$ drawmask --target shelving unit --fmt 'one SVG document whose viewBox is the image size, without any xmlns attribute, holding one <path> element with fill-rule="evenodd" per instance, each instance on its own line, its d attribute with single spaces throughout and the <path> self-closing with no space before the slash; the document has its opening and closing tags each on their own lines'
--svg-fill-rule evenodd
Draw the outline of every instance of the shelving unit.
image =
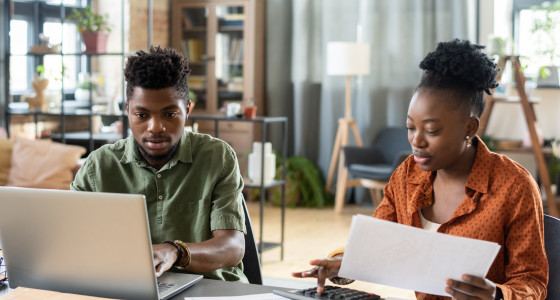
<svg viewBox="0 0 560 300">
<path fill-rule="evenodd" d="M 265 158 L 262 154 L 261 167 L 261 179 L 259 184 L 249 183 L 251 182 L 245 179 L 245 188 L 260 189 L 260 215 L 258 252 L 262 255 L 265 243 L 263 240 L 263 228 L 265 197 L 265 190 L 279 186 L 281 187 L 281 242 L 277 245 L 281 247 L 281 260 L 283 260 L 284 254 L 284 238 L 285 216 L 285 191 L 286 169 L 286 159 L 288 136 L 288 121 L 287 117 L 258 117 L 253 119 L 241 118 L 230 118 L 220 115 L 194 115 L 190 117 L 191 125 L 198 121 L 208 121 L 214 123 L 215 132 L 213 132 L 213 136 L 221 138 L 220 123 L 237 123 L 260 124 L 261 134 L 260 138 L 262 146 L 261 153 L 265 153 L 265 143 L 267 139 L 268 124 L 277 124 L 281 125 L 283 129 L 282 142 L 282 165 L 284 166 L 281 180 L 275 180 L 264 185 L 264 174 Z"/>
<path fill-rule="evenodd" d="M 510 62 L 514 71 L 515 81 L 519 97 L 513 98 L 503 98 L 488 96 L 485 109 L 480 121 L 480 126 L 477 133 L 480 137 L 484 135 L 493 107 L 496 102 L 521 103 L 531 138 L 532 150 L 535 156 L 537 163 L 538 172 L 546 197 L 546 205 L 548 209 L 548 214 L 558 218 L 560 216 L 560 212 L 556 203 L 556 200 L 551 188 L 551 182 L 542 148 L 538 140 L 536 129 L 537 119 L 532 105 L 536 102 L 530 100 L 525 91 L 525 83 L 526 79 L 521 71 L 521 65 L 518 56 L 505 56 L 499 58 L 498 65 L 499 70 L 504 70 L 506 63 Z M 499 82 L 503 73 L 499 71 L 496 81 Z"/>
<path fill-rule="evenodd" d="M 189 65 L 192 71 L 189 80 L 189 89 L 196 94 L 196 102 L 192 115 L 209 114 L 219 114 L 228 103 L 235 102 L 245 105 L 252 101 L 257 107 L 257 114 L 261 116 L 266 115 L 264 96 L 264 0 L 177 0 L 171 2 L 171 45 L 189 59 Z M 250 151 L 252 141 L 259 137 L 259 127 L 251 123 L 228 122 L 224 120 L 220 125 L 221 138 L 229 142 L 239 155 L 242 172 L 246 162 L 246 154 Z M 213 122 L 199 120 L 199 132 L 212 134 L 216 129 Z"/>
<path fill-rule="evenodd" d="M 60 44 L 57 52 L 49 51 L 42 53 L 32 52 L 13 54 L 8 46 L 4 57 L 7 64 L 5 74 L 16 74 L 13 65 L 11 73 L 9 63 L 12 57 L 24 57 L 33 68 L 44 63 L 49 57 L 51 61 L 60 61 L 59 69 L 63 72 L 59 76 L 60 84 L 59 103 L 54 103 L 47 109 L 25 109 L 17 104 L 23 104 L 21 94 L 12 88 L 6 89 L 5 100 L 6 129 L 10 135 L 10 127 L 18 120 L 31 121 L 35 126 L 35 138 L 42 138 L 46 137 L 63 143 L 78 144 L 85 146 L 90 152 L 103 144 L 108 143 L 127 136 L 127 123 L 124 109 L 125 89 L 124 77 L 122 73 L 126 57 L 134 54 L 134 52 L 125 52 L 125 39 L 126 35 L 125 16 L 126 5 L 124 0 L 120 0 L 120 45 L 108 43 L 108 53 L 92 53 L 69 51 L 65 48 L 66 43 L 72 44 L 73 37 L 69 43 L 64 39 L 69 37 L 67 25 L 72 23 L 66 20 L 66 16 L 75 8 L 84 8 L 70 5 L 63 1 L 59 4 L 52 4 L 52 1 L 40 0 L 17 0 L 5 2 L 6 22 L 10 25 L 10 7 L 12 1 L 17 13 L 18 9 L 33 10 L 33 20 L 28 22 L 34 26 L 31 45 L 39 45 L 38 33 L 45 32 L 40 24 L 52 16 L 53 12 L 58 9 L 56 17 L 60 22 L 60 32 L 50 31 L 44 33 L 54 36 L 59 36 Z M 93 95 L 92 83 L 89 88 L 89 100 L 83 101 L 77 101 L 73 95 L 76 88 L 68 88 L 66 82 L 69 76 L 77 76 L 79 72 L 85 74 L 89 77 L 99 72 L 103 75 L 106 81 L 110 81 L 115 88 L 106 91 L 104 100 L 106 104 L 104 109 Z M 95 125 L 102 119 L 108 122 L 120 120 L 123 128 L 120 133 L 97 132 Z M 152 16 L 152 0 L 148 0 L 148 45 L 151 44 Z M 103 1 L 90 1 L 86 3 L 95 9 L 96 6 L 103 7 Z M 51 126 L 50 130 L 41 131 L 39 127 L 44 121 L 49 122 Z M 75 70 L 66 71 L 67 62 L 75 62 Z M 118 75 L 112 70 L 102 70 L 108 66 L 118 66 Z M 75 121 L 80 124 L 79 132 L 75 132 Z M 10 36 L 6 35 L 5 44 L 10 45 Z M 6 86 L 10 86 L 10 76 L 6 76 Z M 79 33 L 75 30 L 76 38 L 79 43 Z M 114 108 L 118 106 L 120 111 L 116 112 Z M 114 29 L 111 34 L 119 34 Z M 27 67 L 27 72 L 32 68 Z M 31 77 L 27 75 L 29 82 Z"/>
</svg>

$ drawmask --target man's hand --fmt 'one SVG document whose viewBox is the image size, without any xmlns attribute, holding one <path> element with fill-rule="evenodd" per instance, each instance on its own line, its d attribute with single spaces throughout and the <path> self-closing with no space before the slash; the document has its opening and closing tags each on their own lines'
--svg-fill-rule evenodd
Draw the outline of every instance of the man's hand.
<svg viewBox="0 0 560 300">
<path fill-rule="evenodd" d="M 461 277 L 463 281 L 460 281 L 449 279 L 446 282 L 447 286 L 446 288 L 446 292 L 453 296 L 453 299 L 486 299 L 491 300 L 495 299 L 496 293 L 496 285 L 491 281 L 487 279 L 481 277 L 465 274 Z"/>
<path fill-rule="evenodd" d="M 152 245 L 153 249 L 153 257 L 156 275 L 158 278 L 166 271 L 171 268 L 177 259 L 179 254 L 177 248 L 170 244 L 164 243 L 166 244 L 156 244 Z"/>
<path fill-rule="evenodd" d="M 338 276 L 338 272 L 340 268 L 341 264 L 342 257 L 332 257 L 334 258 L 322 259 L 317 259 L 310 261 L 310 264 L 316 266 L 309 270 L 301 272 L 293 272 L 291 276 L 301 278 L 306 278 L 313 277 L 318 279 L 317 289 L 317 293 L 323 293 L 326 279 L 329 278 Z"/>
</svg>

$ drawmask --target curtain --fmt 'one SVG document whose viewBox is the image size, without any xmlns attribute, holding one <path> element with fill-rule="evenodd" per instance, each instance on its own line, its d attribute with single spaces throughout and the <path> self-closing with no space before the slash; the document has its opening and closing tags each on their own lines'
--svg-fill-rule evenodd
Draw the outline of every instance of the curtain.
<svg viewBox="0 0 560 300">
<path fill-rule="evenodd" d="M 371 46 L 370 74 L 352 78 L 352 116 L 356 121 L 364 144 L 370 144 L 378 131 L 385 126 L 404 126 L 409 101 L 421 75 L 419 63 L 427 53 L 435 48 L 438 42 L 459 38 L 476 41 L 476 0 L 273 0 L 267 0 L 267 107 L 270 115 L 287 115 L 290 119 L 290 155 L 301 155 L 315 161 L 326 176 L 328 170 L 339 119 L 344 116 L 345 77 L 339 76 L 327 76 L 326 71 L 326 45 L 332 41 L 366 42 Z"/>
</svg>

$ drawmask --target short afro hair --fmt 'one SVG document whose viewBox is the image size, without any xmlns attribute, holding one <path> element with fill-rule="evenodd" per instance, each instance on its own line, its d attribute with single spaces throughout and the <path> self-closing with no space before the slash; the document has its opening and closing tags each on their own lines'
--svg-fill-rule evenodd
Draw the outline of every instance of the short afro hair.
<svg viewBox="0 0 560 300">
<path fill-rule="evenodd" d="M 495 79 L 498 71 L 496 67 L 496 63 L 483 52 L 484 46 L 474 44 L 466 40 L 455 39 L 448 42 L 440 42 L 435 51 L 429 53 L 421 62 L 419 66 L 424 72 L 416 90 L 435 89 L 451 90 L 456 95 L 455 100 L 460 101 L 459 105 L 467 110 L 470 115 L 480 117 L 485 107 L 485 99 L 483 92 L 491 95 L 490 90 L 496 88 L 498 85 Z"/>
<path fill-rule="evenodd" d="M 150 46 L 148 52 L 142 51 L 136 52 L 136 55 L 128 58 L 124 72 L 125 80 L 127 84 L 126 92 L 127 102 L 132 96 L 134 87 L 139 87 L 147 89 L 161 89 L 171 87 L 175 87 L 176 91 L 178 97 L 188 101 L 188 78 L 190 71 L 187 59 L 175 50 L 170 48 L 163 48 Z"/>
</svg>

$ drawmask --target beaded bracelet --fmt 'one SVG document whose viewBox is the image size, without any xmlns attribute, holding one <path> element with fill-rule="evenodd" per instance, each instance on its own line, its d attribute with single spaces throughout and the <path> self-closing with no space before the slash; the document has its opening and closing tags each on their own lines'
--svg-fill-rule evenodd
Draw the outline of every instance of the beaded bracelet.
<svg viewBox="0 0 560 300">
<path fill-rule="evenodd" d="M 173 267 L 174 266 L 178 265 L 181 261 L 184 254 L 184 252 L 183 247 L 176 243 L 176 242 L 168 240 L 167 240 L 162 243 L 164 244 L 170 244 L 174 246 L 177 249 L 178 253 L 176 261 L 173 263 Z"/>
<path fill-rule="evenodd" d="M 178 267 L 185 268 L 186 268 L 190 265 L 191 261 L 191 255 L 190 250 L 187 245 L 183 241 L 177 240 L 175 240 L 175 244 L 176 242 L 183 250 L 186 256 L 186 261 L 183 265 L 179 264 Z"/>
</svg>

